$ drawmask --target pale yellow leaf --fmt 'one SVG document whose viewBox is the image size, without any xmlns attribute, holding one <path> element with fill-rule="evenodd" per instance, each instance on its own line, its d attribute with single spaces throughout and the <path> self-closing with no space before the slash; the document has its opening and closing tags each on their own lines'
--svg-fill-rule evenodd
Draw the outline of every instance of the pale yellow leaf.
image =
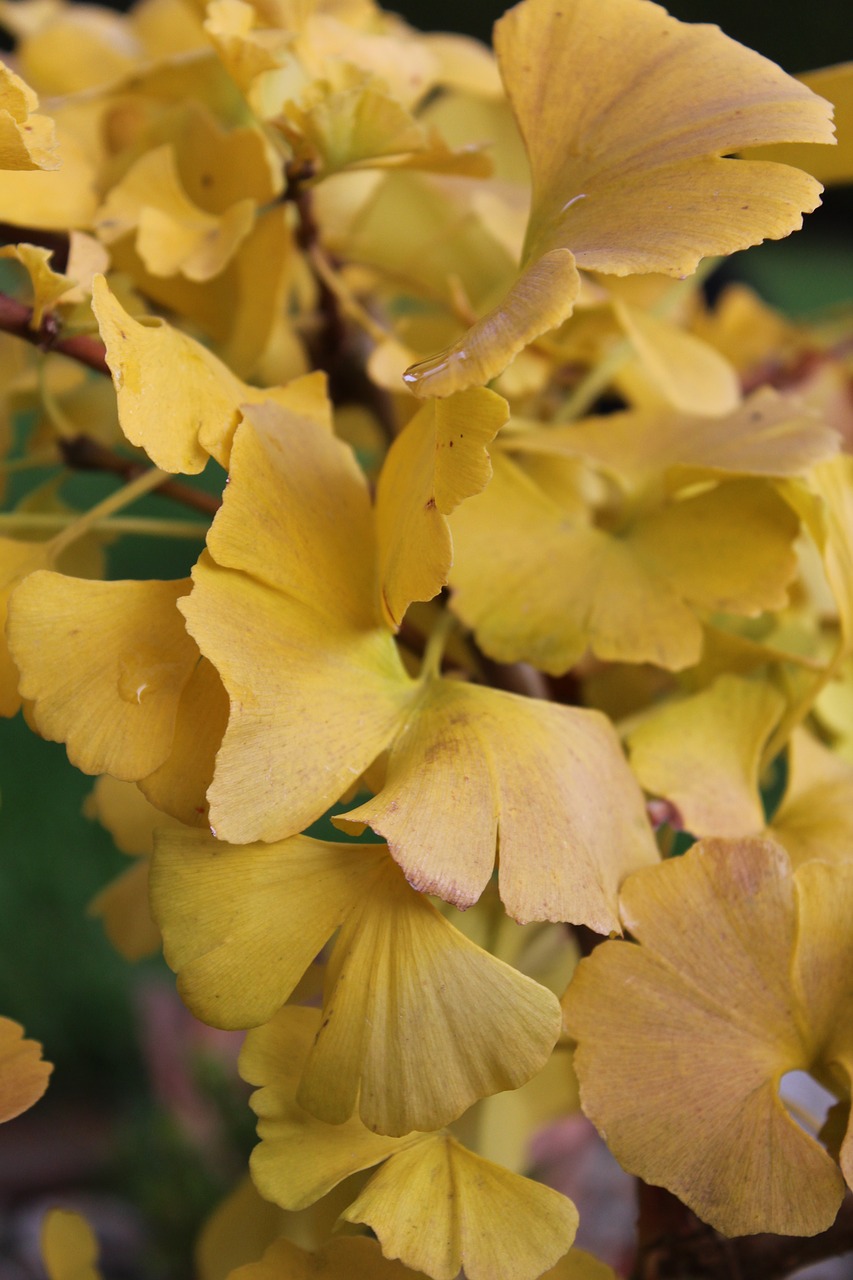
<svg viewBox="0 0 853 1280">
<path fill-rule="evenodd" d="M 647 792 L 667 799 L 675 806 L 685 829 L 697 836 L 741 836 L 762 834 L 765 820 L 759 790 L 759 772 L 764 746 L 786 706 L 783 697 L 768 685 L 725 674 L 711 688 L 653 711 L 628 737 L 632 769 Z"/>
<path fill-rule="evenodd" d="M 506 402 L 492 392 L 479 388 L 442 400 L 431 400 L 420 408 L 391 447 L 380 475 L 376 501 L 376 519 L 383 612 L 389 625 L 397 629 L 410 602 L 432 599 L 446 582 L 452 559 L 452 545 L 446 517 L 465 499 L 483 490 L 491 475 L 491 465 L 486 447 L 509 416 Z"/>
<path fill-rule="evenodd" d="M 186 631 L 175 604 L 188 590 L 189 582 L 84 581 L 45 571 L 29 575 L 11 600 L 8 630 L 10 649 L 21 672 L 20 695 L 34 702 L 33 715 L 40 733 L 51 741 L 65 741 L 71 762 L 88 774 L 108 773 L 132 781 L 145 776 L 161 765 L 171 750 L 179 699 L 198 659 L 198 650 Z"/>
<path fill-rule="evenodd" d="M 728 1236 L 764 1232 L 813 1236 L 834 1220 L 844 1187 L 837 1169 L 825 1151 L 789 1116 L 777 1092 L 780 1078 L 788 1071 L 809 1069 L 812 1054 L 790 977 L 797 931 L 793 878 L 787 856 L 777 844 L 759 839 L 701 841 L 685 855 L 630 878 L 621 898 L 623 923 L 640 945 L 609 941 L 580 963 L 564 999 L 567 1029 L 578 1042 L 575 1059 L 584 1111 L 607 1136 L 608 1146 L 626 1170 L 672 1191 L 703 1219 Z"/>
<path fill-rule="evenodd" d="M 436 1134 L 390 1157 L 344 1214 L 347 1221 L 365 1222 L 376 1233 L 385 1254 L 437 1280 L 453 1280 L 462 1270 L 469 1280 L 535 1280 L 569 1250 L 577 1229 L 578 1215 L 573 1203 L 558 1192 L 494 1165 L 464 1148 L 449 1135 Z"/>
</svg>

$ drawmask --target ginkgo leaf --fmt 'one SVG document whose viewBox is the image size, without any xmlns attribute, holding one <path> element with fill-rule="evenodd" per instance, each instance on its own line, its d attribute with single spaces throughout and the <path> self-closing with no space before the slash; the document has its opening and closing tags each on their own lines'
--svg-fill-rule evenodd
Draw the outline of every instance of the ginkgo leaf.
<svg viewBox="0 0 853 1280">
<path fill-rule="evenodd" d="M 616 1274 L 613 1269 L 582 1249 L 574 1248 L 549 1271 L 540 1280 L 616 1280 Z"/>
<path fill-rule="evenodd" d="M 42 1047 L 38 1042 L 23 1039 L 23 1028 L 17 1023 L 5 1017 L 0 1017 L 0 1123 L 10 1120 L 35 1104 L 44 1095 L 53 1066 L 41 1059 Z"/>
<path fill-rule="evenodd" d="M 784 796 L 770 823 L 765 821 L 759 785 L 759 770 L 763 753 L 785 707 L 785 699 L 769 685 L 725 674 L 707 689 L 656 710 L 631 731 L 628 738 L 632 767 L 644 789 L 673 803 L 685 828 L 696 836 L 742 836 L 768 834 L 785 847 L 795 867 L 809 859 L 847 860 L 853 848 L 853 767 L 801 728 L 795 731 L 789 743 L 787 777 Z"/>
<path fill-rule="evenodd" d="M 328 964 L 322 1022 L 309 1056 L 297 1099 L 309 1111 L 334 1124 L 348 1117 L 357 1100 L 362 1121 L 377 1132 L 401 1135 L 415 1129 L 436 1129 L 459 1115 L 480 1098 L 522 1085 L 544 1066 L 560 1032 L 559 1005 L 545 989 L 471 943 L 410 886 L 390 859 L 381 867 L 363 904 L 346 919 Z M 424 1068 L 429 1061 L 443 1064 L 438 1076 Z"/>
<path fill-rule="evenodd" d="M 294 1216 L 262 1198 L 247 1172 L 219 1202 L 203 1223 L 194 1245 L 194 1266 L 198 1280 L 226 1280 L 236 1268 L 261 1259 L 264 1253 L 288 1228 Z M 299 1239 L 301 1244 L 321 1243 Z M 328 1230 L 320 1238 L 327 1238 Z"/>
<path fill-rule="evenodd" d="M 207 659 L 200 658 L 183 689 L 178 702 L 171 750 L 159 767 L 138 781 L 139 790 L 155 808 L 190 826 L 206 825 L 208 813 L 206 793 L 213 778 L 215 758 L 227 725 L 229 710 L 229 700 L 216 670 Z"/>
<path fill-rule="evenodd" d="M 341 1125 L 329 1125 L 317 1119 L 297 1104 L 295 1096 L 309 1050 L 322 1018 L 319 1009 L 286 1006 L 267 1024 L 248 1033 L 240 1057 L 240 1076 L 249 1083 L 260 1087 L 249 1100 L 258 1117 L 258 1134 L 261 1141 L 253 1151 L 250 1163 L 253 1180 L 263 1196 L 287 1209 L 295 1211 L 313 1203 L 351 1174 L 371 1167 L 393 1153 L 421 1140 L 417 1133 L 395 1138 L 371 1132 L 355 1115 Z"/>
<path fill-rule="evenodd" d="M 59 167 L 60 161 L 57 151 L 53 120 L 46 116 L 37 114 L 38 98 L 34 91 L 4 63 L 0 62 L 0 170 L 54 170 Z"/>
<path fill-rule="evenodd" d="M 5 246 L 0 250 L 0 258 L 13 258 L 20 262 L 29 275 L 33 294 L 32 328 L 39 329 L 46 311 L 52 308 L 59 299 L 72 288 L 74 281 L 66 275 L 54 271 L 49 265 L 53 250 L 35 245 L 22 243 L 17 245 Z"/>
<path fill-rule="evenodd" d="M 741 836 L 762 834 L 765 824 L 759 789 L 759 772 L 763 749 L 786 704 L 781 695 L 768 685 L 725 674 L 700 693 L 656 710 L 630 733 L 628 740 L 632 768 L 646 791 L 665 798 L 675 805 L 685 828 L 696 836 Z"/>
<path fill-rule="evenodd" d="M 833 149 L 794 144 L 752 149 L 748 153 L 750 158 L 778 161 L 804 170 L 826 185 L 853 182 L 853 62 L 849 61 L 799 75 L 798 79 L 814 92 L 833 105 L 838 145 Z"/>
<path fill-rule="evenodd" d="M 101 1280 L 101 1272 L 98 1266 L 99 1249 L 96 1237 L 88 1222 L 78 1213 L 62 1209 L 50 1209 L 44 1216 L 41 1233 L 41 1248 L 45 1269 L 50 1280 Z"/>
<path fill-rule="evenodd" d="M 619 275 L 655 272 L 684 276 L 694 271 L 701 257 L 735 251 L 766 238 L 781 238 L 801 225 L 801 215 L 818 204 L 820 187 L 810 176 L 784 165 L 722 158 L 741 148 L 779 141 L 832 142 L 831 107 L 765 59 L 725 37 L 716 27 L 682 25 L 657 6 L 618 0 L 524 0 L 495 24 L 495 47 L 507 92 L 525 141 L 531 167 L 533 195 L 520 276 L 506 300 L 442 354 L 409 370 L 406 379 L 419 396 L 446 395 L 497 375 L 523 345 L 571 315 L 578 288 L 575 266 Z"/>
<path fill-rule="evenodd" d="M 500 304 L 477 321 L 456 344 L 433 357 L 410 367 L 402 376 L 413 393 L 422 397 L 446 396 L 490 381 L 503 371 L 522 350 L 542 334 L 558 326 L 570 315 L 580 290 L 580 280 L 574 258 L 568 249 L 556 248 L 544 254 L 529 265 L 513 284 Z"/>
<path fill-rule="evenodd" d="M 179 976 L 179 989 L 190 1010 L 203 1020 L 225 1028 L 257 1026 L 269 1020 L 290 995 L 308 966 L 352 909 L 353 900 L 373 880 L 377 861 L 385 855 L 381 846 L 333 845 L 298 835 L 285 842 L 239 846 L 214 840 L 205 832 L 188 829 L 164 832 L 158 840 L 151 883 L 152 906 L 163 933 L 166 960 Z"/>
<path fill-rule="evenodd" d="M 786 853 L 770 840 L 703 840 L 683 856 L 629 878 L 622 891 L 621 908 L 624 925 L 641 945 L 607 941 L 579 965 L 564 999 L 567 1029 L 578 1042 L 575 1059 L 584 1110 L 602 1132 L 623 1167 L 653 1184 L 664 1185 L 725 1235 L 767 1232 L 812 1236 L 832 1223 L 841 1200 L 844 1184 L 831 1157 L 788 1114 L 777 1092 L 783 1074 L 812 1067 L 815 1041 L 808 1031 L 808 1010 L 800 1006 L 790 977 L 798 934 L 794 879 Z"/>
<path fill-rule="evenodd" d="M 348 830 L 367 823 L 384 836 L 411 884 L 464 909 L 476 902 L 491 876 L 498 846 L 500 894 L 508 912 L 515 920 L 580 920 L 605 934 L 614 927 L 618 886 L 627 872 L 657 859 L 641 800 L 631 784 L 612 726 L 596 712 L 564 707 L 452 681 L 435 680 L 426 685 L 424 695 L 391 749 L 385 785 L 376 797 L 333 821 Z"/>
<path fill-rule="evenodd" d="M 8 630 L 10 649 L 21 672 L 20 695 L 34 702 L 33 715 L 42 735 L 52 741 L 65 741 L 71 762 L 88 774 L 108 773 L 132 781 L 149 774 L 166 760 L 172 745 L 180 696 L 198 660 L 198 650 L 185 629 L 175 603 L 188 591 L 189 582 L 84 581 L 41 570 L 24 580 L 10 603 Z"/>
<path fill-rule="evenodd" d="M 787 850 L 795 867 L 810 860 L 844 862 L 853 859 L 853 765 L 823 745 L 806 730 L 802 728 L 794 732 L 789 743 L 788 778 L 784 796 L 769 826 L 769 831 Z"/>
<path fill-rule="evenodd" d="M 662 474 L 672 488 L 688 479 L 717 475 L 781 477 L 801 475 L 839 451 L 839 438 L 818 411 L 788 396 L 782 397 L 770 388 L 762 388 L 721 420 L 702 415 L 650 410 L 637 410 L 586 419 L 576 424 L 541 427 L 535 426 L 503 437 L 506 448 L 516 454 L 561 455 L 588 459 L 630 490 L 647 490 L 660 483 Z"/>
<path fill-rule="evenodd" d="M 367 1128 L 397 1135 L 447 1124 L 480 1097 L 522 1084 L 544 1065 L 560 1031 L 559 1009 L 549 992 L 468 941 L 409 886 L 382 846 L 332 845 L 302 837 L 272 845 L 224 846 L 201 832 L 175 831 L 160 834 L 151 882 L 152 905 L 163 930 L 166 959 L 179 975 L 180 994 L 197 1017 L 221 1027 L 255 1026 L 271 1018 L 334 931 L 343 925 L 329 962 L 321 1025 L 307 1060 L 297 1098 L 309 1112 L 331 1123 L 343 1123 L 357 1107 Z M 425 1061 L 441 1059 L 441 1080 L 424 1070 Z"/>
<path fill-rule="evenodd" d="M 310 1116 L 294 1099 L 302 1068 L 321 1020 L 319 1010 L 286 1006 L 268 1025 L 249 1032 L 240 1059 L 241 1076 L 260 1087 L 250 1101 L 258 1116 L 259 1143 L 251 1157 L 252 1176 L 262 1195 L 291 1210 L 310 1204 L 352 1173 L 387 1161 L 343 1215 L 345 1221 L 366 1222 L 374 1229 L 386 1257 L 395 1257 L 438 1280 L 451 1280 L 463 1266 L 473 1280 L 490 1280 L 497 1272 L 508 1280 L 532 1280 L 559 1259 L 570 1247 L 578 1221 L 574 1205 L 560 1194 L 481 1159 L 444 1133 L 385 1137 L 372 1133 L 354 1117 L 340 1125 L 328 1125 Z M 392 1162 L 403 1155 L 402 1165 Z"/>
<path fill-rule="evenodd" d="M 383 612 L 389 625 L 397 629 L 410 602 L 431 599 L 446 582 L 452 559 L 452 545 L 446 518 L 463 500 L 483 490 L 491 475 L 491 465 L 486 447 L 510 415 L 505 400 L 486 389 L 476 388 L 444 400 L 430 400 L 419 409 L 389 450 L 379 479 L 376 501 L 376 519 Z"/>
<path fill-rule="evenodd" d="M 15 226 L 57 230 L 63 232 L 73 229 L 90 229 L 98 201 L 95 165 L 87 148 L 63 122 L 61 109 L 54 112 L 56 126 L 57 154 L 61 159 L 59 166 L 48 169 L 22 170 L 0 170 L 0 215 Z"/>
<path fill-rule="evenodd" d="M 638 357 L 643 371 L 660 398 L 667 404 L 684 412 L 710 416 L 725 415 L 736 409 L 741 400 L 740 383 L 735 368 L 709 344 L 673 323 L 615 297 L 613 304 L 616 316 Z"/>
<path fill-rule="evenodd" d="M 227 468 L 233 435 L 239 421 L 242 406 L 273 401 L 316 423 L 332 424 L 325 395 L 325 379 L 321 373 L 310 374 L 287 387 L 262 390 L 242 382 L 205 347 L 157 317 L 145 317 L 144 323 L 129 316 L 109 289 L 104 277 L 96 277 L 93 283 L 93 305 L 106 348 L 106 357 L 116 389 L 121 427 L 130 442 L 144 448 L 153 461 L 164 470 L 187 473 L 201 472 L 211 455 Z"/>
<path fill-rule="evenodd" d="M 694 664 L 701 655 L 702 629 L 697 613 L 722 611 L 750 615 L 782 606 L 797 566 L 793 546 L 798 520 L 774 490 L 757 479 L 733 480 L 682 495 L 625 518 L 614 530 L 592 524 L 592 511 L 581 519 L 552 498 L 506 455 L 493 450 L 494 476 L 485 491 L 461 505 L 450 520 L 456 555 L 450 575 L 454 610 L 474 632 L 485 653 L 502 662 L 527 661 L 551 674 L 562 674 L 579 660 L 587 648 L 606 661 L 651 662 L 675 671 Z"/>
<path fill-rule="evenodd" d="M 95 219 L 95 229 L 107 245 L 135 230 L 135 247 L 148 271 L 154 276 L 170 276 L 180 273 L 195 282 L 203 282 L 219 274 L 227 264 L 251 230 L 255 214 L 255 202 L 249 198 L 239 199 L 220 213 L 212 213 L 196 204 L 188 195 L 182 183 L 173 146 L 165 144 L 144 153 L 110 192 Z"/>
<path fill-rule="evenodd" d="M 438 1280 L 453 1280 L 462 1270 L 469 1280 L 492 1280 L 498 1273 L 507 1280 L 535 1280 L 569 1250 L 577 1229 L 578 1215 L 573 1203 L 556 1191 L 494 1165 L 463 1147 L 450 1135 L 438 1134 L 422 1138 L 417 1144 L 391 1155 L 344 1214 L 345 1221 L 364 1222 L 378 1235 L 384 1254 Z"/>
<path fill-rule="evenodd" d="M 19 673 L 10 652 L 6 635 L 6 624 L 10 598 L 15 589 L 30 572 L 52 566 L 54 557 L 50 543 L 23 542 L 7 538 L 0 538 L 0 715 L 11 718 L 21 707 L 21 697 L 18 691 Z"/>
</svg>

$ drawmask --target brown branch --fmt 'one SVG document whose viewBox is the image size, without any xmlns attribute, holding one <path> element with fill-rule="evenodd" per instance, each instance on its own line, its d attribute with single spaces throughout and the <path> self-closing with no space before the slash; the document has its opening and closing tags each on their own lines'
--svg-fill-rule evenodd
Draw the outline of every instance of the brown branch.
<svg viewBox="0 0 853 1280">
<path fill-rule="evenodd" d="M 55 315 L 48 313 L 38 329 L 31 327 L 33 309 L 0 292 L 0 330 L 27 341 L 45 351 L 58 352 L 76 360 L 102 375 L 111 376 L 106 362 L 104 344 L 97 338 L 84 335 L 62 338 Z M 74 438 L 59 441 L 59 449 L 65 463 L 73 469 L 105 472 L 117 475 L 127 482 L 145 470 L 145 466 L 132 459 L 126 458 L 81 434 Z M 177 481 L 166 480 L 154 491 L 207 516 L 214 515 L 221 504 L 219 499 Z"/>
<path fill-rule="evenodd" d="M 639 1183 L 639 1253 L 631 1280 L 758 1280 L 784 1280 L 802 1267 L 840 1256 L 853 1250 L 853 1196 L 848 1194 L 833 1225 L 818 1235 L 808 1238 L 761 1234 L 730 1239 L 723 1236 L 704 1223 L 666 1190 Z"/>
<path fill-rule="evenodd" d="M 104 345 L 100 339 L 87 335 L 62 337 L 57 318 L 51 313 L 46 314 L 38 328 L 32 326 L 33 309 L 0 292 L 0 332 L 6 332 L 31 344 L 46 352 L 57 352 L 76 360 L 102 375 L 109 376 L 110 371 L 106 363 Z"/>
<path fill-rule="evenodd" d="M 126 482 L 133 479 L 147 469 L 145 464 L 123 456 L 83 435 L 59 441 L 59 448 L 66 465 L 77 470 L 99 471 L 116 475 Z M 176 480 L 165 480 L 152 492 L 176 501 L 207 516 L 215 515 L 221 504 L 220 499 Z"/>
</svg>

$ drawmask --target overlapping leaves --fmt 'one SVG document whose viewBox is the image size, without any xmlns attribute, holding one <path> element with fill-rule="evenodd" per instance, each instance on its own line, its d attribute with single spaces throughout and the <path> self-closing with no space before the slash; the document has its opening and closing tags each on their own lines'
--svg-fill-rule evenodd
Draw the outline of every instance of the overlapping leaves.
<svg viewBox="0 0 853 1280">
<path fill-rule="evenodd" d="M 209 551 L 194 571 L 194 589 L 184 608 L 190 630 L 218 670 L 231 697 L 231 713 L 209 795 L 216 835 L 237 842 L 281 839 L 311 824 L 385 750 L 390 749 L 387 782 L 376 798 L 339 821 L 369 823 L 383 835 L 412 884 L 463 907 L 477 900 L 491 874 L 500 830 L 500 884 L 506 907 L 518 919 L 581 919 L 605 931 L 614 926 L 613 894 L 627 870 L 657 858 L 648 826 L 612 730 L 603 717 L 440 678 L 427 669 L 418 681 L 408 676 L 380 612 L 374 519 L 364 481 L 348 451 L 331 437 L 269 410 L 246 419 L 234 439 L 229 487 L 208 539 Z"/>
</svg>

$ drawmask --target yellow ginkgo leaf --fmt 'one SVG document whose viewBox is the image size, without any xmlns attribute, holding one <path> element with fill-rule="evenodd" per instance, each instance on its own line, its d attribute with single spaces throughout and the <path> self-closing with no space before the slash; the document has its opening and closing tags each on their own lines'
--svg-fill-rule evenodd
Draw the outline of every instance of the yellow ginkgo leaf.
<svg viewBox="0 0 853 1280">
<path fill-rule="evenodd" d="M 99 1251 L 96 1237 L 88 1222 L 80 1215 L 71 1211 L 51 1208 L 46 1214 L 43 1221 L 41 1236 L 41 1248 L 45 1269 L 50 1280 L 101 1280 L 101 1272 L 97 1264 Z"/>
<path fill-rule="evenodd" d="M 632 768 L 645 789 L 674 803 L 685 829 L 697 836 L 741 836 L 761 834 L 765 824 L 759 792 L 759 772 L 763 749 L 785 706 L 784 698 L 769 685 L 728 675 L 720 677 L 711 688 L 655 711 L 628 735 Z"/>
<path fill-rule="evenodd" d="M 17 1023 L 5 1017 L 0 1017 L 0 1122 L 11 1120 L 36 1103 L 44 1094 L 53 1066 L 41 1059 L 42 1047 L 37 1042 L 23 1039 L 23 1028 Z"/>
<path fill-rule="evenodd" d="M 285 842 L 245 846 L 225 844 L 198 830 L 165 831 L 158 841 L 151 886 L 152 906 L 163 931 L 166 960 L 179 976 L 179 992 L 192 1011 L 203 1020 L 225 1028 L 257 1026 L 269 1020 L 291 994 L 305 970 L 353 908 L 353 901 L 375 877 L 377 861 L 387 856 L 382 846 L 334 845 L 299 835 Z"/>
<path fill-rule="evenodd" d="M 397 629 L 410 602 L 430 599 L 445 585 L 452 560 L 452 546 L 446 518 L 463 500 L 483 490 L 491 475 L 491 465 L 486 448 L 510 415 L 506 401 L 488 390 L 477 388 L 443 400 L 432 400 L 421 406 L 388 452 L 379 480 L 376 501 L 376 517 L 383 612 L 389 625 Z"/>
<path fill-rule="evenodd" d="M 218 1204 L 206 1219 L 195 1241 L 194 1253 L 195 1273 L 201 1280 L 226 1280 L 236 1268 L 260 1259 L 265 1251 L 280 1237 L 290 1215 L 276 1205 L 262 1199 L 247 1172 Z"/>
<path fill-rule="evenodd" d="M 540 1280 L 616 1280 L 616 1274 L 611 1267 L 595 1258 L 584 1250 L 574 1248 L 549 1271 Z"/>
<path fill-rule="evenodd" d="M 788 752 L 788 780 L 783 798 L 769 825 L 769 831 L 787 850 L 795 867 L 812 860 L 835 862 L 853 861 L 853 764 L 826 747 L 802 727 L 791 736 Z"/>
<path fill-rule="evenodd" d="M 786 853 L 770 840 L 702 841 L 683 856 L 629 878 L 620 898 L 623 924 L 640 945 L 607 941 L 579 964 L 564 1000 L 567 1029 L 578 1042 L 575 1058 L 583 1106 L 624 1168 L 651 1183 L 665 1186 L 726 1236 L 764 1232 L 813 1236 L 832 1223 L 843 1195 L 843 1181 L 831 1157 L 787 1112 L 778 1094 L 779 1079 L 790 1070 L 810 1070 L 820 1058 L 820 1037 L 809 1025 L 822 1021 L 799 998 L 791 977 L 796 947 L 804 954 L 822 939 L 797 915 L 797 889 Z M 832 954 L 820 976 L 836 1019 L 850 1006 L 849 915 L 832 933 Z M 797 875 L 830 872 L 849 882 L 850 868 L 808 863 Z"/>
<path fill-rule="evenodd" d="M 61 109 L 55 112 L 58 154 L 62 157 L 60 166 L 45 170 L 0 170 L 0 217 L 18 227 L 34 227 L 66 233 L 71 229 L 89 229 L 98 204 L 95 166 L 90 153 L 70 127 L 64 127 Z"/>
<path fill-rule="evenodd" d="M 161 469 L 186 473 L 200 473 L 211 455 L 227 468 L 232 438 L 243 406 L 273 400 L 318 423 L 332 424 L 325 394 L 325 377 L 320 373 L 310 374 L 287 387 L 262 390 L 243 382 L 205 347 L 157 317 L 146 317 L 143 322 L 130 317 L 109 289 L 104 277 L 96 277 L 93 290 L 93 305 L 106 348 L 106 358 L 114 380 L 122 429 L 131 443 L 141 446 Z"/>
<path fill-rule="evenodd" d="M 178 703 L 171 751 L 159 767 L 138 781 L 139 790 L 155 808 L 189 826 L 206 826 L 208 814 L 206 794 L 213 776 L 215 758 L 227 725 L 229 710 L 228 698 L 217 672 L 206 659 L 200 658 L 183 689 Z"/>
<path fill-rule="evenodd" d="M 422 698 L 392 748 L 385 785 L 377 796 L 333 821 L 349 831 L 366 823 L 383 835 L 412 885 L 464 909 L 478 900 L 491 876 L 499 844 L 499 892 L 509 914 L 516 920 L 581 920 L 602 933 L 613 928 L 618 885 L 628 872 L 656 859 L 643 807 L 627 778 L 616 735 L 608 721 L 597 712 L 559 706 L 459 682 L 435 680 L 426 685 Z"/>
<path fill-rule="evenodd" d="M 618 518 L 618 509 L 604 513 L 603 528 L 592 522 L 592 510 L 580 516 L 552 497 L 503 452 L 492 451 L 494 475 L 485 491 L 461 505 L 450 520 L 456 555 L 450 575 L 454 611 L 473 629 L 484 652 L 501 662 L 527 661 L 551 674 L 561 674 L 575 664 L 587 649 L 607 661 L 650 662 L 675 671 L 694 664 L 701 657 L 703 613 L 721 611 L 750 615 L 783 606 L 797 565 L 792 545 L 798 525 L 792 511 L 770 487 L 758 479 L 732 480 L 675 497 Z"/>
<path fill-rule="evenodd" d="M 20 695 L 34 702 L 33 716 L 41 734 L 52 741 L 65 741 L 71 761 L 86 774 L 107 773 L 131 781 L 144 777 L 162 764 L 171 751 L 180 696 L 198 660 L 198 651 L 184 627 L 175 603 L 188 590 L 188 582 L 91 582 L 43 571 L 30 575 L 16 591 L 11 603 L 8 630 L 10 649 L 21 672 Z"/>
<path fill-rule="evenodd" d="M 56 170 L 59 166 L 53 121 L 49 117 L 37 114 L 38 98 L 34 91 L 4 63 L 0 62 L 0 170 Z"/>
<path fill-rule="evenodd" d="M 103 242 L 108 244 L 135 231 L 137 252 L 151 275 L 170 276 L 180 273 L 195 282 L 204 282 L 222 271 L 252 228 L 256 205 L 248 197 L 237 201 L 221 213 L 212 213 L 196 204 L 186 193 L 178 171 L 173 146 L 166 144 L 145 153 L 110 192 L 96 216 L 95 228 Z"/>
<path fill-rule="evenodd" d="M 0 714 L 6 717 L 14 716 L 21 707 L 21 697 L 18 691 L 19 673 L 11 654 L 6 636 L 6 623 L 10 598 L 17 585 L 31 572 L 51 566 L 54 558 L 51 546 L 47 543 L 24 542 L 0 537 Z"/>
<path fill-rule="evenodd" d="M 253 1179 L 263 1197 L 289 1210 L 299 1210 L 315 1202 L 352 1173 L 372 1167 L 392 1154 L 421 1140 L 417 1132 L 398 1138 L 371 1132 L 355 1114 L 341 1125 L 328 1125 L 299 1106 L 295 1099 L 307 1056 L 321 1020 L 320 1010 L 286 1005 L 270 1022 L 248 1033 L 240 1057 L 240 1074 L 246 1082 L 260 1087 L 249 1101 L 258 1118 L 258 1135 L 261 1140 L 252 1153 L 250 1165 Z"/>
<path fill-rule="evenodd" d="M 785 700 L 770 685 L 724 674 L 709 688 L 654 711 L 628 735 L 632 766 L 644 789 L 673 803 L 685 829 L 697 836 L 771 836 L 786 849 L 795 867 L 813 858 L 831 861 L 853 860 L 853 767 L 800 727 L 789 740 L 786 790 L 774 817 L 766 823 L 759 786 L 759 770 L 765 748 L 785 708 Z"/>
<path fill-rule="evenodd" d="M 396 1134 L 437 1128 L 455 1118 L 480 1098 L 522 1085 L 544 1066 L 560 1032 L 559 1009 L 547 990 L 472 944 L 410 886 L 390 859 L 383 864 L 364 902 L 347 917 L 328 963 L 322 1023 L 311 1049 L 297 1100 L 311 1112 L 335 1124 L 347 1118 L 357 1101 L 363 1123 L 378 1132 Z M 428 1061 L 442 1061 L 438 1076 L 425 1069 Z"/>
<path fill-rule="evenodd" d="M 802 74 L 798 78 L 811 90 L 833 105 L 838 142 L 838 146 L 832 150 L 795 144 L 760 148 L 748 151 L 750 158 L 776 161 L 805 170 L 825 185 L 853 182 L 853 62 L 847 62 Z"/>
<path fill-rule="evenodd" d="M 642 371 L 661 401 L 684 412 L 714 417 L 730 413 L 736 409 L 741 399 L 740 384 L 735 368 L 708 343 L 674 324 L 617 298 L 613 300 L 616 317 L 636 352 Z"/>
<path fill-rule="evenodd" d="M 151 884 L 153 907 L 163 930 L 166 959 L 179 975 L 179 990 L 192 1011 L 204 1020 L 223 1027 L 248 1027 L 267 1021 L 292 992 L 304 972 L 335 930 L 342 926 L 328 966 L 321 1025 L 307 1060 L 297 1099 L 310 1113 L 331 1123 L 343 1123 L 358 1106 L 363 1123 L 374 1131 L 399 1135 L 448 1123 L 480 1097 L 521 1085 L 543 1066 L 559 1034 L 559 1010 L 551 993 L 471 943 L 409 886 L 382 846 L 330 845 L 301 836 L 274 845 L 225 846 L 200 832 L 174 831 L 160 834 Z M 444 1063 L 440 1079 L 424 1069 L 426 1060 L 438 1058 Z"/>
<path fill-rule="evenodd" d="M 73 287 L 74 281 L 66 275 L 53 271 L 49 264 L 53 251 L 36 245 L 22 243 L 17 245 L 5 246 L 0 250 L 0 258 L 13 258 L 20 262 L 25 268 L 30 277 L 33 296 L 32 326 L 37 329 L 41 325 L 45 312 L 54 306 L 59 299 Z"/>
<path fill-rule="evenodd" d="M 252 1175 L 262 1195 L 290 1209 L 314 1202 L 349 1174 L 387 1161 L 343 1215 L 344 1221 L 367 1222 L 377 1234 L 385 1257 L 394 1257 L 438 1280 L 454 1278 L 462 1265 L 473 1280 L 489 1280 L 498 1273 L 507 1280 L 532 1280 L 553 1264 L 570 1248 L 577 1224 L 577 1211 L 567 1198 L 478 1157 L 445 1133 L 385 1137 L 372 1133 L 354 1117 L 341 1125 L 328 1125 L 310 1116 L 295 1100 L 297 1086 L 321 1018 L 317 1009 L 286 1007 L 268 1025 L 249 1032 L 240 1059 L 241 1075 L 251 1083 L 262 1086 L 250 1101 L 259 1118 L 258 1133 L 261 1140 L 251 1158 Z"/>
<path fill-rule="evenodd" d="M 681 25 L 657 5 L 621 0 L 524 0 L 496 23 L 495 44 L 502 76 L 530 158 L 533 196 L 520 277 L 503 303 L 439 356 L 409 369 L 406 379 L 419 396 L 445 395 L 496 376 L 523 345 L 570 316 L 578 291 L 577 266 L 618 275 L 657 272 L 678 276 L 693 273 L 701 257 L 732 252 L 764 239 L 783 237 L 801 225 L 801 215 L 818 204 L 820 187 L 810 176 L 783 165 L 722 158 L 744 147 L 783 141 L 832 142 L 831 107 L 768 61 L 728 39 L 716 27 Z"/>
<path fill-rule="evenodd" d="M 566 1253 L 577 1231 L 578 1215 L 573 1203 L 556 1191 L 494 1165 L 463 1147 L 449 1134 L 435 1134 L 390 1157 L 344 1214 L 345 1220 L 366 1223 L 377 1234 L 385 1254 L 437 1280 L 453 1280 L 462 1270 L 469 1280 L 492 1280 L 498 1274 L 505 1280 L 534 1280 Z"/>
<path fill-rule="evenodd" d="M 630 491 L 653 491 L 664 478 L 672 489 L 688 480 L 723 475 L 780 477 L 801 475 L 839 451 L 839 438 L 817 411 L 791 397 L 784 397 L 769 388 L 762 388 L 720 420 L 701 415 L 650 410 L 620 412 L 604 417 L 590 417 L 576 424 L 541 427 L 525 423 L 525 430 L 502 437 L 507 449 L 516 455 L 541 454 L 585 458 Z"/>
</svg>

